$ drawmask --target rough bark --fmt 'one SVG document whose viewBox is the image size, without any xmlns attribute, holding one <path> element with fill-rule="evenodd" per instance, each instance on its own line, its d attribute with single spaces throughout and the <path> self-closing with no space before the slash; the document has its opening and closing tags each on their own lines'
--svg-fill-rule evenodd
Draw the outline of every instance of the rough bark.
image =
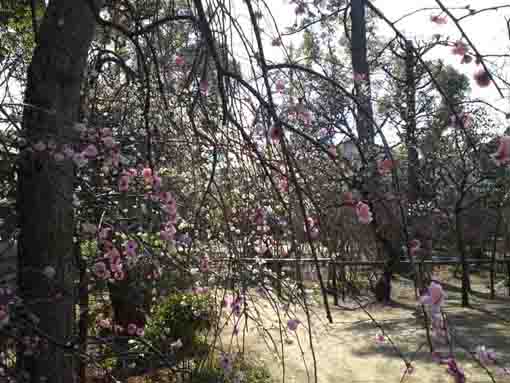
<svg viewBox="0 0 510 383">
<path fill-rule="evenodd" d="M 73 354 L 57 344 L 65 344 L 72 339 L 74 323 L 74 298 L 73 294 L 75 273 L 73 237 L 74 229 L 73 195 L 75 176 L 72 162 L 55 162 L 48 153 L 25 150 L 20 153 L 18 174 L 19 186 L 18 206 L 21 232 L 19 242 L 19 290 L 25 304 L 39 319 L 38 328 L 52 339 L 48 349 L 35 356 L 20 355 L 19 365 L 27 374 L 29 382 L 66 383 L 73 382 Z M 36 45 L 28 72 L 23 120 L 23 129 L 29 143 L 55 141 L 58 146 L 73 143 L 73 125 L 77 123 L 80 101 L 80 88 L 88 50 L 94 33 L 95 20 L 86 0 L 50 0 L 41 24 Z M 40 272 L 47 266 L 53 267 L 57 271 L 53 280 L 49 280 Z"/>
</svg>

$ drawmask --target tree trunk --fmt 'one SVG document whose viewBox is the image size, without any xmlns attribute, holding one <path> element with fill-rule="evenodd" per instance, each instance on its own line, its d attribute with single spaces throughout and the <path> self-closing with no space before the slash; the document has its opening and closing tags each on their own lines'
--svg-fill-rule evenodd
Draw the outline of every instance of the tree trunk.
<svg viewBox="0 0 510 383">
<path fill-rule="evenodd" d="M 496 293 L 495 289 L 496 267 L 496 255 L 498 250 L 497 246 L 499 235 L 500 230 L 503 219 L 503 211 L 502 207 L 498 206 L 498 216 L 495 230 L 494 234 L 494 238 L 492 252 L 491 256 L 490 275 L 490 298 L 495 300 Z"/>
<path fill-rule="evenodd" d="M 405 60 L 406 76 L 406 108 L 404 117 L 406 122 L 406 144 L 408 161 L 407 178 L 408 189 L 407 190 L 407 219 L 406 226 L 413 228 L 412 232 L 414 236 L 417 232 L 416 223 L 411 213 L 413 205 L 417 202 L 419 189 L 417 171 L 419 166 L 418 159 L 416 132 L 416 80 L 415 69 L 416 61 L 413 49 L 412 41 L 406 40 L 405 46 L 406 50 Z M 410 258 L 415 274 L 414 282 L 415 284 L 415 293 L 417 297 L 419 292 L 424 288 L 423 273 L 423 268 L 420 263 L 418 271 L 415 266 L 412 255 Z"/>
<path fill-rule="evenodd" d="M 419 168 L 418 157 L 416 133 L 416 109 L 415 105 L 416 93 L 415 62 L 412 41 L 406 41 L 406 102 L 407 106 L 406 117 L 406 140 L 408 159 L 408 201 L 411 203 L 415 203 L 418 196 L 419 187 L 417 173 L 417 169 Z"/>
<path fill-rule="evenodd" d="M 20 353 L 19 365 L 29 376 L 29 382 L 65 383 L 73 382 L 73 354 L 61 347 L 72 339 L 74 323 L 74 280 L 76 276 L 73 250 L 74 218 L 73 197 L 75 176 L 72 161 L 55 162 L 49 151 L 36 151 L 24 150 L 19 154 L 18 187 L 18 208 L 20 220 L 19 259 L 18 277 L 20 294 L 27 308 L 38 317 L 38 328 L 54 340 L 49 342 L 49 348 L 36 356 L 28 356 Z M 23 121 L 24 134 L 30 144 L 54 141 L 60 151 L 63 144 L 73 143 L 73 125 L 77 123 L 80 103 L 80 88 L 88 50 L 94 33 L 95 19 L 85 0 L 51 0 L 39 30 L 36 46 L 28 72 Z M 41 273 L 49 265 L 57 272 L 51 281 Z"/>
<path fill-rule="evenodd" d="M 469 266 L 466 259 L 466 253 L 464 240 L 463 235 L 462 213 L 457 209 L 456 214 L 456 236 L 457 248 L 461 258 L 462 274 L 462 283 L 461 287 L 462 291 L 462 307 L 469 307 Z"/>
<path fill-rule="evenodd" d="M 357 113 L 356 120 L 358 136 L 361 142 L 361 146 L 367 155 L 370 151 L 374 143 L 374 137 L 373 112 L 371 101 L 370 70 L 367 58 L 366 15 L 366 0 L 358 0 L 351 3 L 351 16 L 352 26 L 351 41 L 352 63 L 354 76 L 359 78 L 355 80 L 355 86 L 357 106 Z M 383 273 L 376 284 L 375 291 L 377 300 L 381 302 L 389 302 L 391 298 L 391 282 L 393 271 L 394 262 L 393 258 L 393 252 L 388 248 L 388 244 L 384 241 L 382 247 L 387 263 L 385 264 Z M 377 171 L 375 171 L 373 179 L 368 182 L 366 181 L 364 186 L 366 196 L 375 195 L 378 188 Z M 375 163 L 378 159 L 368 156 L 369 161 L 374 161 L 373 168 L 376 169 Z"/>
<path fill-rule="evenodd" d="M 351 2 L 352 37 L 352 47 L 351 45 L 353 73 L 364 76 L 364 81 L 355 81 L 355 86 L 357 102 L 357 116 L 356 121 L 357 125 L 358 135 L 362 142 L 363 146 L 374 142 L 374 128 L 372 123 L 373 117 L 373 112 L 371 102 L 371 92 L 369 74 L 369 65 L 367 59 L 366 19 L 365 11 L 366 7 L 365 0 L 358 0 Z"/>
</svg>

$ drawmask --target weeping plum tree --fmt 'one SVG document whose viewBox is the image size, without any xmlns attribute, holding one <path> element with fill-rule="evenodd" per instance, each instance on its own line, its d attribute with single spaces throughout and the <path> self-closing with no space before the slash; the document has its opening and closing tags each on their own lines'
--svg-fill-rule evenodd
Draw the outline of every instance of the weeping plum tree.
<svg viewBox="0 0 510 383">
<path fill-rule="evenodd" d="M 281 64 L 269 59 L 261 26 L 268 6 L 256 0 L 242 1 L 250 20 L 240 27 L 226 6 L 238 2 L 197 0 L 186 9 L 166 13 L 175 1 L 111 2 L 102 9 L 91 1 L 50 1 L 38 35 L 28 78 L 23 126 L 27 144 L 19 157 L 20 265 L 20 293 L 26 304 L 25 315 L 12 321 L 29 338 L 20 348 L 19 366 L 30 381 L 72 382 L 72 358 L 81 358 L 80 381 L 85 381 L 85 369 L 113 354 L 118 366 L 126 366 L 126 371 L 112 371 L 115 381 L 133 373 L 123 348 L 108 347 L 121 343 L 148 350 L 144 317 L 149 315 L 147 335 L 151 332 L 150 310 L 136 301 L 131 278 L 141 282 L 144 292 L 157 285 L 159 291 L 174 289 L 194 299 L 204 293 L 203 282 L 216 289 L 227 318 L 256 320 L 258 299 L 271 289 L 268 282 L 282 277 L 257 264 L 256 272 L 244 266 L 243 256 L 311 252 L 319 272 L 318 255 L 343 227 L 357 232 L 353 238 L 366 259 L 380 249 L 386 263 L 376 294 L 382 302 L 390 299 L 391 276 L 401 251 L 402 232 L 410 229 L 398 217 L 392 227 L 387 210 L 406 208 L 397 177 L 400 169 L 380 168 L 380 154 L 391 162 L 392 148 L 375 145 L 376 134 L 385 140 L 378 121 L 387 117 L 372 110 L 371 87 L 377 90 L 378 81 L 370 82 L 370 68 L 367 53 L 365 7 L 374 8 L 371 1 L 292 1 L 298 18 L 314 7 L 323 15 L 315 24 L 351 10 L 352 69 L 332 62 L 332 71 L 320 69 L 321 46 L 311 44 L 319 33 L 308 32 L 306 41 L 311 58 L 303 67 L 291 56 Z M 94 292 L 103 299 L 99 315 L 80 319 L 79 342 L 71 339 L 77 274 L 74 270 L 73 237 L 77 219 L 82 222 L 75 241 L 91 251 L 84 256 L 81 271 L 91 277 L 81 284 L 80 305 L 88 311 L 88 294 Z M 410 134 L 417 128 L 414 119 L 420 108 L 414 104 L 418 62 L 423 66 L 422 53 L 407 45 L 406 109 L 400 118 Z M 257 38 L 256 49 L 249 44 L 245 46 L 253 76 L 228 64 L 222 57 L 237 57 L 239 46 L 229 48 L 227 35 L 237 29 L 242 41 L 250 27 Z M 194 44 L 190 56 L 172 46 L 177 37 L 168 24 L 183 16 Z M 324 140 L 324 129 L 328 136 L 347 136 L 359 150 L 362 164 L 358 169 L 355 158 L 340 158 L 331 140 Z M 276 306 L 281 334 L 298 329 L 297 314 L 286 304 Z M 307 303 L 300 277 L 295 284 L 290 278 L 277 281 L 291 302 Z M 180 346 L 174 334 L 161 340 L 166 353 L 150 352 L 172 369 L 172 349 Z M 100 42 L 88 49 L 94 33 L 94 18 L 120 42 Z M 88 52 L 97 59 L 86 77 L 94 91 L 81 90 L 87 101 L 80 100 L 80 84 Z M 221 366 L 225 376 L 231 372 L 233 348 L 221 350 Z M 36 337 L 45 339 L 49 348 L 37 353 L 25 353 Z M 85 134 L 77 135 L 80 102 L 88 119 Z M 86 345 L 91 338 L 107 343 L 104 353 Z M 386 188 L 398 194 L 391 204 L 379 198 Z M 440 313 L 443 291 L 436 284 L 433 293 L 441 297 L 432 311 Z M 237 261 L 235 267 L 218 265 L 226 254 Z M 452 163 L 449 148 L 441 161 L 449 173 Z M 340 225 L 329 217 L 341 207 Z M 207 345 L 211 357 L 217 356 L 217 343 Z M 252 299 L 246 288 L 256 285 L 257 299 Z M 303 19 L 303 29 L 310 29 L 311 18 Z M 148 272 L 140 265 L 155 266 L 157 272 Z M 406 137 L 409 145 L 415 145 L 418 137 Z M 184 275 L 182 283 L 167 284 L 175 281 L 177 275 Z M 283 43 L 280 35 L 272 41 L 273 46 Z M 217 257 L 214 267 L 209 268 L 209 257 Z M 332 321 L 326 294 L 323 303 Z M 74 161 L 62 162 L 63 155 L 72 156 Z M 132 82 L 121 80 L 123 70 Z M 354 74 L 354 93 L 348 90 Z M 346 249 L 346 255 L 352 259 L 355 251 Z M 229 304 L 222 298 L 227 294 L 233 298 Z M 409 369 L 411 361 L 399 354 Z M 76 191 L 82 204 L 72 200 Z M 500 154 L 508 156 L 510 150 L 503 148 Z M 447 110 L 453 101 L 445 97 Z M 195 317 L 180 322 L 194 323 Z M 285 341 L 280 335 L 282 354 Z"/>
</svg>

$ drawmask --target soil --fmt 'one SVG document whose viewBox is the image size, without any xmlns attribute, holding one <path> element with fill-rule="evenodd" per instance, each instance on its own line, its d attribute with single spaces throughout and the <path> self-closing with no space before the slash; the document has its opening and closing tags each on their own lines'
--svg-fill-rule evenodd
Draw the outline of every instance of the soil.
<svg viewBox="0 0 510 383">
<path fill-rule="evenodd" d="M 248 356 L 259 360 L 267 365 L 277 382 L 299 383 L 314 382 L 314 365 L 310 341 L 311 337 L 316 361 L 317 382 L 332 383 L 347 382 L 351 383 L 428 382 L 439 383 L 455 381 L 447 372 L 446 364 L 440 364 L 432 359 L 424 328 L 421 306 L 417 306 L 411 283 L 395 283 L 392 304 L 387 306 L 372 304 L 366 309 L 382 327 L 391 341 L 377 342 L 376 335 L 382 333 L 363 310 L 347 310 L 336 307 L 330 302 L 333 323 L 329 325 L 320 297 L 316 296 L 315 301 L 310 304 L 310 327 L 304 310 L 291 305 L 289 311 L 296 311 L 290 316 L 302 321 L 296 332 L 288 330 L 286 325 L 289 316 L 283 318 L 284 306 L 276 310 L 268 299 L 259 298 L 249 311 L 253 320 L 248 320 L 247 326 L 242 325 L 237 336 L 231 337 L 232 325 L 225 330 L 223 340 L 233 339 L 234 348 L 244 346 Z M 476 292 L 470 295 L 472 307 L 468 309 L 460 308 L 460 290 L 457 282 L 445 286 L 448 296 L 444 310 L 455 333 L 455 358 L 464 371 L 468 382 L 489 382 L 493 381 L 479 365 L 468 350 L 473 351 L 480 344 L 496 350 L 499 366 L 510 366 L 510 299 L 503 297 L 489 301 L 486 286 L 473 283 Z M 498 366 L 492 366 L 488 369 L 493 373 L 495 382 L 510 382 L 510 376 L 497 375 Z M 405 366 L 402 356 L 413 365 L 413 372 L 404 376 Z M 447 358 L 449 351 L 449 346 L 436 345 L 436 350 Z M 356 306 L 352 301 L 341 306 Z"/>
</svg>

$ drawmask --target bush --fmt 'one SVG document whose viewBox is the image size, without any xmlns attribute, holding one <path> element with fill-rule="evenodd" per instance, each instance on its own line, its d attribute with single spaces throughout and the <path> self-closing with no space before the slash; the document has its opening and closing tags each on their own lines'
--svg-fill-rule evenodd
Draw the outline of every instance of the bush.
<svg viewBox="0 0 510 383">
<path fill-rule="evenodd" d="M 214 324 L 215 320 L 215 315 L 212 297 L 207 294 L 176 293 L 169 296 L 166 300 L 154 307 L 151 317 L 147 323 L 145 330 L 145 338 L 156 348 L 161 351 L 167 353 L 173 353 L 172 344 L 180 339 L 182 345 L 176 354 L 178 354 L 178 359 L 183 359 L 191 355 L 204 348 L 205 344 L 204 336 L 206 331 L 210 329 Z"/>
<path fill-rule="evenodd" d="M 249 362 L 245 360 L 239 360 L 234 364 L 232 373 L 226 376 L 217 364 L 207 364 L 193 372 L 190 383 L 216 383 L 220 382 L 225 383 L 235 383 L 239 382 L 246 383 L 272 383 L 274 382 L 266 366 L 260 363 L 253 362 Z"/>
</svg>

